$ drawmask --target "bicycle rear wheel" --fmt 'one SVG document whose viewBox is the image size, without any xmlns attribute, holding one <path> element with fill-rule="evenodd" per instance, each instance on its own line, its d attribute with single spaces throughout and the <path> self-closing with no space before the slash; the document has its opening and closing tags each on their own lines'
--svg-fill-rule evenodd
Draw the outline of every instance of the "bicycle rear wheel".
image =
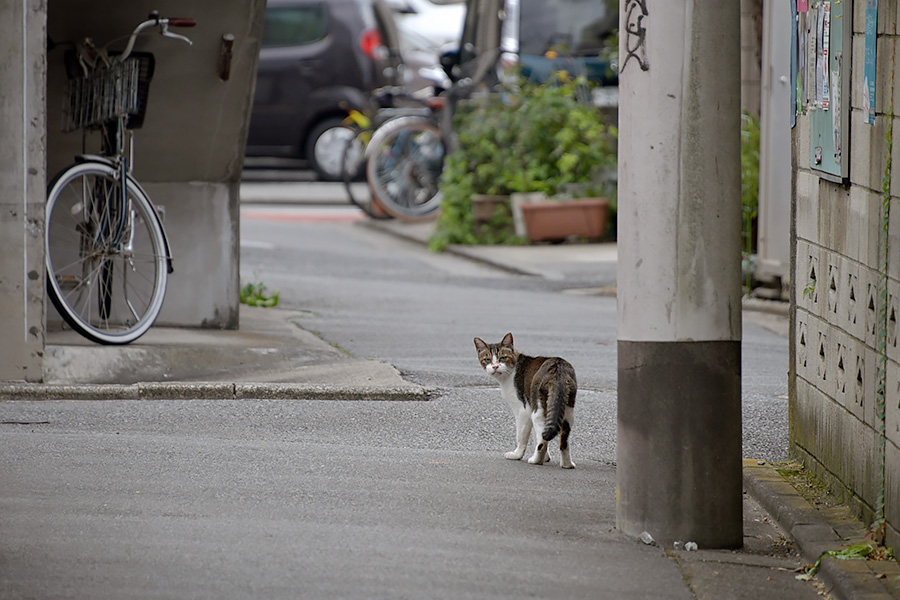
<svg viewBox="0 0 900 600">
<path fill-rule="evenodd" d="M 151 327 L 162 307 L 167 281 L 169 260 L 166 240 L 156 211 L 143 191 L 129 176 L 126 180 L 126 201 L 121 203 L 121 187 L 118 170 L 105 163 L 88 162 L 73 165 L 59 174 L 50 185 L 45 220 L 45 244 L 48 292 L 51 300 L 63 319 L 84 337 L 102 344 L 124 344 L 134 341 Z"/>
<path fill-rule="evenodd" d="M 366 130 L 361 130 L 350 140 L 346 142 L 342 154 L 341 165 L 342 177 L 348 197 L 352 203 L 366 213 L 370 218 L 379 220 L 392 218 L 374 199 L 370 186 L 366 193 L 360 193 L 358 188 L 355 192 L 354 187 L 358 185 L 356 181 L 365 170 L 366 150 L 365 138 L 371 133 Z"/>
<path fill-rule="evenodd" d="M 442 198 L 439 186 L 445 153 L 445 148 L 439 127 L 429 120 L 419 117 L 401 117 L 390 120 L 376 130 L 368 146 L 366 170 L 368 181 L 376 200 L 388 213 L 401 220 L 418 221 L 436 218 Z"/>
</svg>

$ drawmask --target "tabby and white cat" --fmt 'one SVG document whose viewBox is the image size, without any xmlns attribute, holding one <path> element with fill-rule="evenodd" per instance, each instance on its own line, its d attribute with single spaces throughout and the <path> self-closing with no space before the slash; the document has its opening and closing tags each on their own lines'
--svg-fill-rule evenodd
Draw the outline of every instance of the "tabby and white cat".
<svg viewBox="0 0 900 600">
<path fill-rule="evenodd" d="M 507 459 L 518 460 L 524 456 L 530 434 L 534 430 L 535 450 L 528 462 L 532 464 L 541 464 L 549 460 L 548 444 L 556 435 L 560 434 L 561 467 L 569 469 L 576 467 L 571 459 L 568 441 L 574 418 L 574 408 L 577 386 L 574 369 L 570 363 L 559 357 L 531 357 L 520 353 L 513 347 L 513 334 L 507 333 L 499 344 L 488 344 L 478 338 L 474 339 L 479 361 L 486 372 L 500 382 L 502 396 L 509 405 L 515 417 L 517 447 L 504 455 Z"/>
</svg>

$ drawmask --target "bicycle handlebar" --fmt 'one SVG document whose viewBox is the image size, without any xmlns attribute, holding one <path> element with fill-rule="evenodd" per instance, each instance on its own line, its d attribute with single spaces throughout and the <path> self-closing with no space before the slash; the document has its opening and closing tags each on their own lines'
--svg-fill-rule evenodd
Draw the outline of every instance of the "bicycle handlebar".
<svg viewBox="0 0 900 600">
<path fill-rule="evenodd" d="M 146 29 L 159 26 L 161 36 L 182 40 L 192 46 L 192 41 L 185 36 L 168 31 L 168 26 L 177 27 L 194 27 L 196 23 L 195 19 L 183 17 L 171 18 L 164 18 L 160 17 L 158 11 L 153 10 L 148 16 L 148 19 L 137 26 L 132 33 L 124 51 L 118 56 L 118 60 L 123 61 L 129 57 L 133 49 L 137 36 Z"/>
</svg>

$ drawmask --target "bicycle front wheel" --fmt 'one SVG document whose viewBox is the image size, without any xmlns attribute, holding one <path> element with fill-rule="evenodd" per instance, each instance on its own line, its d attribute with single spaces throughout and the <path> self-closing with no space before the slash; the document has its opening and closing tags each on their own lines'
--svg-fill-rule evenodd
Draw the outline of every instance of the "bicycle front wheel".
<svg viewBox="0 0 900 600">
<path fill-rule="evenodd" d="M 389 121 L 376 130 L 368 147 L 366 173 L 373 195 L 388 213 L 401 220 L 416 221 L 436 218 L 442 197 L 439 186 L 445 153 L 445 148 L 439 127 L 429 120 L 419 117 L 400 117 Z"/>
<path fill-rule="evenodd" d="M 73 165 L 58 175 L 50 185 L 45 218 L 45 249 L 48 291 L 51 300 L 65 322 L 88 339 L 103 344 L 124 344 L 134 341 L 151 327 L 162 308 L 168 276 L 167 243 L 156 211 L 143 191 L 130 177 L 126 178 L 124 202 L 118 169 L 104 163 L 87 162 Z"/>
</svg>

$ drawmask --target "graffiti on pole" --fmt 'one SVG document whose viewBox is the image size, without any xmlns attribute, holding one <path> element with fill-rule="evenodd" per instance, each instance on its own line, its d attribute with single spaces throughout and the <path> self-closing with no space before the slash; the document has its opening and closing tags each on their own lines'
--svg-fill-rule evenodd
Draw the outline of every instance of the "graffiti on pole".
<svg viewBox="0 0 900 600">
<path fill-rule="evenodd" d="M 647 0 L 627 0 L 625 4 L 625 51 L 626 55 L 621 67 L 620 72 L 624 70 L 633 57 L 638 63 L 642 71 L 649 71 L 649 65 L 646 55 L 646 29 L 644 25 L 644 19 L 648 17 Z"/>
</svg>

